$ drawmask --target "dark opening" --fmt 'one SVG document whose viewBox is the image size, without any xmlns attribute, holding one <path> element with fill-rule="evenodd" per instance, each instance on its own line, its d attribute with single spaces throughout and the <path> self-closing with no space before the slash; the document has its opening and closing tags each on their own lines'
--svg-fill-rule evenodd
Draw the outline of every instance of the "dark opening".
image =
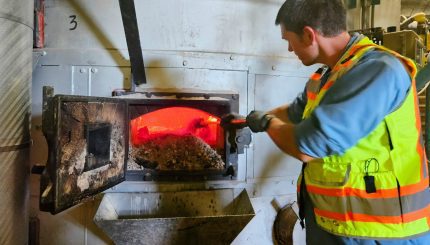
<svg viewBox="0 0 430 245">
<path fill-rule="evenodd" d="M 84 171 L 88 171 L 102 166 L 108 164 L 110 160 L 110 151 L 111 131 L 112 127 L 110 123 L 93 123 L 85 125 L 85 136 L 87 144 L 87 152 L 85 164 Z"/>
</svg>

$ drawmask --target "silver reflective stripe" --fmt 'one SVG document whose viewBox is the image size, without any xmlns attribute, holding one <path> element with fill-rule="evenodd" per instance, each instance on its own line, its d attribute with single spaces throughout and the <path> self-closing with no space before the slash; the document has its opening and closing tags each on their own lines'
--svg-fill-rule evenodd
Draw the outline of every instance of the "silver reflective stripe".
<svg viewBox="0 0 430 245">
<path fill-rule="evenodd" d="M 427 179 L 428 177 L 428 171 L 427 158 L 424 151 L 425 151 L 423 148 L 422 164 L 422 170 L 423 168 L 422 173 L 423 171 L 422 176 L 423 174 L 422 178 L 424 179 Z"/>
<path fill-rule="evenodd" d="M 306 89 L 308 93 L 309 92 L 317 94 L 319 92 L 320 86 L 320 80 L 315 80 L 309 79 L 306 85 Z"/>
<path fill-rule="evenodd" d="M 430 202 L 430 189 L 428 188 L 423 191 L 412 195 L 403 196 L 399 199 L 398 197 L 392 198 L 362 198 L 354 196 L 346 196 L 340 197 L 320 195 L 309 192 L 309 195 L 315 207 L 322 210 L 338 213 L 356 213 L 375 216 L 399 216 L 426 208 Z"/>
<path fill-rule="evenodd" d="M 427 158 L 423 156 L 422 159 L 423 179 L 429 178 L 428 177 L 428 167 L 426 159 Z"/>
<path fill-rule="evenodd" d="M 422 161 L 422 165 L 421 168 L 423 169 L 422 174 L 422 178 L 425 179 L 428 177 L 428 171 L 427 158 L 425 150 L 425 145 L 421 131 L 420 132 L 419 141 L 420 145 L 422 148 L 423 153 L 421 161 Z"/>
<path fill-rule="evenodd" d="M 402 196 L 401 199 L 402 203 L 402 207 L 404 211 L 404 214 L 407 213 L 422 209 L 426 207 L 430 204 L 430 189 L 428 186 L 426 189 L 418 193 L 416 193 L 412 195 Z"/>
</svg>

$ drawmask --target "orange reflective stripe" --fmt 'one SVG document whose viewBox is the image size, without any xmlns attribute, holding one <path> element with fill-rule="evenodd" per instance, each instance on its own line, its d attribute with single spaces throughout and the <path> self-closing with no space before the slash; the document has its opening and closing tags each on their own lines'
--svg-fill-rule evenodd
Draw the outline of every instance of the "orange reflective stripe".
<svg viewBox="0 0 430 245">
<path fill-rule="evenodd" d="M 333 189 L 332 187 L 328 188 L 323 188 L 307 184 L 306 186 L 308 191 L 308 192 L 316 194 L 324 195 L 329 196 L 357 196 L 365 198 L 389 198 L 396 197 L 398 196 L 398 192 L 397 188 L 392 189 L 378 190 L 374 193 L 369 194 L 364 190 L 359 189 L 355 188 L 347 187 L 340 189 Z"/>
<path fill-rule="evenodd" d="M 313 73 L 311 77 L 310 78 L 310 79 L 315 80 L 320 80 L 321 76 L 321 74 L 317 73 Z"/>
<path fill-rule="evenodd" d="M 411 222 L 420 219 L 424 217 L 429 217 L 430 215 L 430 203 L 428 206 L 420 210 L 419 210 L 404 214 L 403 217 L 404 222 Z"/>
<path fill-rule="evenodd" d="M 416 72 L 417 74 L 417 69 L 415 69 L 415 64 L 408 58 L 406 58 L 397 53 L 393 51 L 389 51 L 393 54 L 398 58 L 400 58 L 400 59 L 405 61 L 407 66 L 406 68 L 410 71 L 408 72 L 411 73 L 411 77 L 415 78 Z"/>
<path fill-rule="evenodd" d="M 426 188 L 425 190 L 411 195 L 397 196 L 389 198 L 369 198 L 354 196 L 330 196 L 308 193 L 316 208 L 327 211 L 343 213 L 351 212 L 369 215 L 382 216 L 399 216 L 407 213 L 411 213 L 424 208 L 430 204 L 430 195 L 429 197 L 430 190 Z"/>
<path fill-rule="evenodd" d="M 326 83 L 322 88 L 322 90 L 327 90 L 335 83 L 333 82 L 335 81 L 331 80 L 327 82 Z"/>
<path fill-rule="evenodd" d="M 353 57 L 357 55 L 358 50 L 363 49 L 370 46 L 376 46 L 376 45 L 372 43 L 373 44 L 369 44 L 355 45 L 349 49 L 349 50 L 342 58 L 340 64 L 346 67 L 347 66 L 350 64 L 346 65 L 346 63 L 348 63 L 351 59 L 352 61 Z"/>
<path fill-rule="evenodd" d="M 315 214 L 324 217 L 337 220 L 346 222 L 347 221 L 375 222 L 382 223 L 387 223 L 398 224 L 404 222 L 411 222 L 424 218 L 422 217 L 427 217 L 427 220 L 430 215 L 430 204 L 425 208 L 410 213 L 404 214 L 402 218 L 402 216 L 379 216 L 362 214 L 349 212 L 345 213 L 340 213 L 323 210 L 318 209 L 314 207 Z"/>
<path fill-rule="evenodd" d="M 356 53 L 357 52 L 358 52 L 357 50 L 365 48 L 370 46 L 371 47 L 376 47 L 377 45 L 373 43 L 369 43 L 369 44 L 356 45 L 351 48 L 348 56 L 349 56 Z"/>
<path fill-rule="evenodd" d="M 349 59 L 351 60 L 349 60 L 341 65 L 345 66 L 343 67 L 349 67 L 353 62 L 353 60 Z"/>
<path fill-rule="evenodd" d="M 308 183 L 306 186 L 308 191 L 312 193 L 317 194 L 329 196 L 356 196 L 366 198 L 389 198 L 398 197 L 398 190 L 397 188 L 378 190 L 374 193 L 368 193 L 364 190 L 356 188 L 348 187 L 343 188 L 339 189 L 339 188 L 334 189 L 333 187 L 325 188 L 315 186 Z M 402 186 L 400 189 L 401 196 L 414 194 L 423 190 L 428 187 L 428 183 L 429 179 L 427 178 L 419 182 L 420 183 L 413 184 L 406 186 Z"/>
<path fill-rule="evenodd" d="M 402 196 L 405 195 L 410 195 L 418 192 L 424 189 L 428 188 L 429 184 L 429 179 L 428 177 L 423 179 L 419 182 L 418 183 L 405 186 L 403 186 L 400 188 L 400 192 Z"/>
<path fill-rule="evenodd" d="M 340 213 L 327 211 L 314 208 L 314 210 L 315 214 L 327 218 L 345 222 L 350 221 L 374 222 L 383 223 L 392 223 L 396 224 L 402 222 L 402 218 L 399 216 L 379 216 L 360 214 L 350 212 L 346 213 Z"/>
<path fill-rule="evenodd" d="M 317 96 L 317 94 L 310 92 L 307 93 L 307 98 L 310 100 L 315 100 Z"/>
</svg>

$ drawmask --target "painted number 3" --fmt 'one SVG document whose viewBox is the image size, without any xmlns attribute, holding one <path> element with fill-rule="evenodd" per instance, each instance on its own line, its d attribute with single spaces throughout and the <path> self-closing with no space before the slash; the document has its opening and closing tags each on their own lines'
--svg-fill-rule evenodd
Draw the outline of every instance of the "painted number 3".
<svg viewBox="0 0 430 245">
<path fill-rule="evenodd" d="M 71 25 L 69 29 L 70 30 L 74 30 L 76 29 L 78 24 L 76 20 L 76 15 L 71 15 L 69 16 L 70 20 L 70 25 Z"/>
</svg>

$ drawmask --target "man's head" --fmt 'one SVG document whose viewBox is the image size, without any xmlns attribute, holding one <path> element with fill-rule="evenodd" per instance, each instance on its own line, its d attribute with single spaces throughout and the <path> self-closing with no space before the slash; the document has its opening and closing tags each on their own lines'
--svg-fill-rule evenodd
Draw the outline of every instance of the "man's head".
<svg viewBox="0 0 430 245">
<path fill-rule="evenodd" d="M 335 64 L 341 53 L 349 40 L 349 35 L 346 31 L 346 12 L 342 0 L 286 0 L 280 9 L 277 16 L 275 23 L 281 27 L 282 38 L 288 41 L 288 50 L 295 53 L 304 65 L 312 65 L 318 63 L 322 63 L 331 66 Z"/>
<path fill-rule="evenodd" d="M 286 0 L 280 9 L 276 18 L 275 25 L 281 25 L 287 31 L 293 32 L 301 36 L 304 28 L 306 26 L 310 27 L 319 32 L 322 36 L 327 37 L 335 36 L 345 31 L 346 31 L 346 11 L 342 0 Z"/>
</svg>

